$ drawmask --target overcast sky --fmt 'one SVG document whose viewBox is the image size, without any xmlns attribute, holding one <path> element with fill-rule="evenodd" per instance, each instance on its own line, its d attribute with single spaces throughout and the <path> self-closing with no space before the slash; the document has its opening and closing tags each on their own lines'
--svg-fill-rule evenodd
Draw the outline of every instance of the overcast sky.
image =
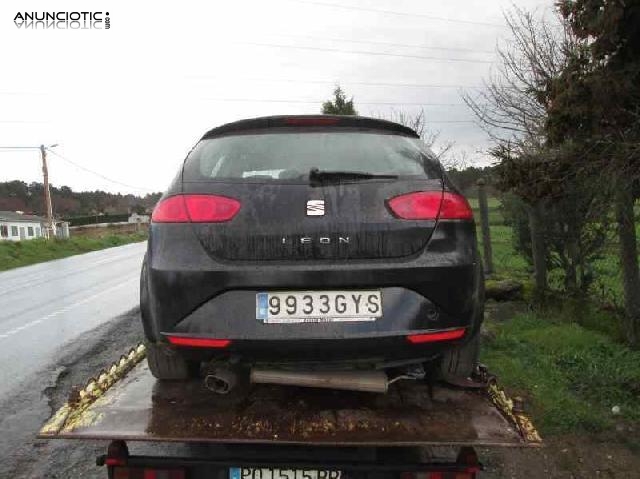
<svg viewBox="0 0 640 479">
<path fill-rule="evenodd" d="M 24 146 L 59 143 L 55 150 L 66 159 L 50 155 L 50 180 L 55 186 L 67 185 L 76 190 L 102 190 L 138 193 L 165 190 L 187 152 L 205 131 L 223 123 L 249 117 L 276 114 L 319 113 L 322 101 L 330 97 L 334 84 L 339 82 L 354 99 L 359 114 L 377 116 L 388 114 L 393 109 L 414 113 L 423 107 L 429 128 L 440 132 L 442 139 L 454 141 L 457 154 L 465 150 L 473 162 L 486 165 L 487 139 L 460 98 L 461 87 L 481 87 L 495 60 L 495 46 L 506 34 L 502 12 L 512 4 L 506 0 L 241 0 L 208 2 L 46 1 L 0 1 L 0 146 Z M 18 29 L 14 23 L 16 12 L 33 11 L 109 11 L 111 29 Z M 35 151 L 0 152 L 0 180 L 41 181 L 39 153 Z M 552 0 L 522 0 L 515 3 L 528 9 L 550 10 Z M 72 162 L 96 173 L 85 171 Z"/>
</svg>

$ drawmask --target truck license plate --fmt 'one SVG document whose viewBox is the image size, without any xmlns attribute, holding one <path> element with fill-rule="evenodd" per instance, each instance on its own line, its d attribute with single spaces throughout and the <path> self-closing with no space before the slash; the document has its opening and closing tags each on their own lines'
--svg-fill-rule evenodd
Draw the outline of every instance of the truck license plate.
<svg viewBox="0 0 640 479">
<path fill-rule="evenodd" d="M 331 470 L 301 470 L 270 468 L 253 468 L 231 467 L 229 470 L 229 479 L 341 479 L 341 471 Z"/>
<path fill-rule="evenodd" d="M 294 323 L 317 322 L 364 321 L 373 321 L 382 316 L 382 299 L 380 291 L 370 290 L 366 291 L 298 291 L 276 292 L 261 292 L 256 294 L 256 318 L 266 323 Z"/>
</svg>

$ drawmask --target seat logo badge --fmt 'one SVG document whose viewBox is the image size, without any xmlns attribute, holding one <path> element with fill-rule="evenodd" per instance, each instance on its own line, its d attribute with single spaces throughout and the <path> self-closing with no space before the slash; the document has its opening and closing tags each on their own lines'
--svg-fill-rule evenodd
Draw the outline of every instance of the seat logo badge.
<svg viewBox="0 0 640 479">
<path fill-rule="evenodd" d="M 307 216 L 323 216 L 325 213 L 325 205 L 324 200 L 308 200 L 307 203 L 306 212 Z"/>
</svg>

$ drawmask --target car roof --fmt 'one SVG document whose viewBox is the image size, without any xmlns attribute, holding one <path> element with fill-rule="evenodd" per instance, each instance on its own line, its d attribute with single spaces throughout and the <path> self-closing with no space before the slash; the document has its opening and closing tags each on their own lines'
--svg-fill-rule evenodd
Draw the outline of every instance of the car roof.
<svg viewBox="0 0 640 479">
<path fill-rule="evenodd" d="M 285 127 L 337 127 L 360 128 L 387 131 L 415 138 L 419 138 L 418 134 L 412 129 L 394 122 L 381 119 L 360 116 L 344 115 L 278 115 L 239 120 L 213 128 L 203 135 L 202 139 L 208 139 L 230 133 L 251 130 Z"/>
</svg>

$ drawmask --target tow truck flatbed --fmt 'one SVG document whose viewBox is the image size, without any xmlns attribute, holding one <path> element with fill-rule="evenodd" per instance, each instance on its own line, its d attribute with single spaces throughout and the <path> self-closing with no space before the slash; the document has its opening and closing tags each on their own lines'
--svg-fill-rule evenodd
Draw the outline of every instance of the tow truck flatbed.
<svg viewBox="0 0 640 479">
<path fill-rule="evenodd" d="M 432 387 L 423 381 L 396 382 L 387 394 L 301 388 L 271 385 L 254 385 L 238 398 L 217 395 L 206 389 L 200 381 L 161 382 L 154 380 L 144 360 L 144 346 L 139 346 L 80 390 L 72 392 L 70 399 L 42 428 L 38 437 L 49 439 L 96 439 L 117 441 L 173 442 L 216 445 L 231 445 L 382 448 L 398 447 L 463 446 L 537 446 L 542 442 L 531 423 L 494 383 L 483 389 L 467 389 L 439 386 Z"/>
</svg>

